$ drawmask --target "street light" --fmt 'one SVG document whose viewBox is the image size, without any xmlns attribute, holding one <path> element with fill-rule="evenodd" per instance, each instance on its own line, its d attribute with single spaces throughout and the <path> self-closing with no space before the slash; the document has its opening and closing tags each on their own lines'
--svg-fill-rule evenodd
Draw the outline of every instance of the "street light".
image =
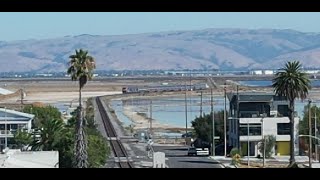
<svg viewBox="0 0 320 180">
<path fill-rule="evenodd" d="M 7 130 L 7 119 L 6 114 L 7 116 L 6 111 L 6 106 L 5 109 L 5 150 L 7 147 L 7 135 L 8 137 Z"/>
<path fill-rule="evenodd" d="M 211 87 L 211 106 L 212 122 L 212 156 L 215 156 L 215 127 L 214 116 L 213 101 L 213 91 Z"/>
<path fill-rule="evenodd" d="M 309 118 L 308 116 L 309 122 L 309 136 L 310 134 L 309 139 L 309 167 L 312 168 L 312 161 L 311 163 L 312 157 L 312 138 L 311 140 L 312 132 L 311 117 L 311 104 L 312 100 L 310 98 L 308 101 L 308 108 Z"/>
<path fill-rule="evenodd" d="M 226 81 L 224 84 L 224 155 L 226 158 L 227 154 L 227 135 L 226 128 L 227 130 L 226 125 L 227 127 L 226 122 L 226 115 L 227 117 L 226 112 Z"/>
<path fill-rule="evenodd" d="M 264 113 L 261 119 L 261 124 L 262 122 L 261 128 L 261 132 L 263 143 L 263 167 L 265 167 L 265 163 L 266 149 L 266 140 L 264 136 L 264 119 L 266 116 L 266 114 Z"/>
</svg>

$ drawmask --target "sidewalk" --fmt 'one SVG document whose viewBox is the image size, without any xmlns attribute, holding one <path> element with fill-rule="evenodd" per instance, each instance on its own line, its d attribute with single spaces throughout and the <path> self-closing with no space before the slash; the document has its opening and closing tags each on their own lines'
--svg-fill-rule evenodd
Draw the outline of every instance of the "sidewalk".
<svg viewBox="0 0 320 180">
<path fill-rule="evenodd" d="M 232 159 L 231 157 L 217 156 L 209 156 L 209 160 L 210 159 L 217 161 L 223 168 L 237 168 L 234 166 L 230 165 L 230 164 L 232 160 Z"/>
<path fill-rule="evenodd" d="M 316 163 L 312 163 L 312 168 L 320 168 L 320 163 L 318 162 L 314 162 Z M 309 167 L 309 164 L 304 164 L 305 167 Z"/>
<path fill-rule="evenodd" d="M 282 164 L 289 163 L 289 160 L 290 156 L 274 156 L 273 159 L 265 159 L 266 164 L 267 163 L 276 164 Z M 226 166 L 230 166 L 232 159 L 231 157 L 217 156 L 209 156 L 209 159 L 212 159 L 216 161 L 226 167 Z M 305 166 L 308 166 L 309 159 L 308 156 L 295 156 L 296 162 Z M 249 160 L 251 162 L 263 163 L 263 159 L 262 158 L 250 157 Z M 312 163 L 313 168 L 320 168 L 320 163 L 317 161 L 313 160 Z M 245 155 L 245 157 L 242 157 L 241 160 L 243 162 L 248 161 L 248 159 Z"/>
</svg>

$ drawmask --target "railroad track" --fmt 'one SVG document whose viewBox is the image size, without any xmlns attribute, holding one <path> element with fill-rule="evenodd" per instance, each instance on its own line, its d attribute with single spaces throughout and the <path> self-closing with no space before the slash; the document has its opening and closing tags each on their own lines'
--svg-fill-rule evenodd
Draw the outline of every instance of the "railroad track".
<svg viewBox="0 0 320 180">
<path fill-rule="evenodd" d="M 119 160 L 118 164 L 120 168 L 133 168 L 133 167 L 132 163 L 128 161 L 128 156 L 124 147 L 120 141 L 120 140 L 117 139 L 117 135 L 115 130 L 109 118 L 105 109 L 102 104 L 100 97 L 96 97 L 96 101 L 98 109 L 100 113 L 103 123 L 105 129 L 108 137 L 109 137 L 111 146 L 115 156 Z"/>
</svg>

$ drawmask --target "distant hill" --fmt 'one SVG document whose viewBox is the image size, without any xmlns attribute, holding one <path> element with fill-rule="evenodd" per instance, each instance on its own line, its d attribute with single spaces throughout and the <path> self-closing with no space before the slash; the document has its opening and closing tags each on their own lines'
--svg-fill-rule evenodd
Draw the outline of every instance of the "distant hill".
<svg viewBox="0 0 320 180">
<path fill-rule="evenodd" d="M 0 41 L 0 59 L 1 65 L 0 72 L 24 72 L 28 71 L 45 72 L 61 72 L 66 70 L 69 55 L 73 53 L 75 49 L 80 48 L 88 49 L 91 54 L 96 58 L 98 70 L 136 70 L 199 69 L 242 70 L 254 68 L 277 68 L 286 61 L 295 59 L 301 61 L 305 67 L 320 67 L 320 33 L 307 33 L 290 30 L 262 29 L 255 30 L 245 29 L 204 29 L 206 30 L 164 32 L 126 35 L 108 36 L 91 35 L 67 36 L 53 39 L 35 40 L 28 40 L 8 42 Z"/>
</svg>

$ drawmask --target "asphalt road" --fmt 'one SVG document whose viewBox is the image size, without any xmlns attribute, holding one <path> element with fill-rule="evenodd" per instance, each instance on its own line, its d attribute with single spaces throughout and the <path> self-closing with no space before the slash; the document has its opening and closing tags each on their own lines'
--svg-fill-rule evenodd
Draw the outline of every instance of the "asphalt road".
<svg viewBox="0 0 320 180">
<path fill-rule="evenodd" d="M 154 151 L 159 152 L 164 152 L 168 160 L 166 160 L 166 164 L 171 168 L 221 168 L 221 165 L 217 162 L 205 156 L 187 156 L 187 147 L 175 146 L 153 146 L 154 150 Z"/>
</svg>

